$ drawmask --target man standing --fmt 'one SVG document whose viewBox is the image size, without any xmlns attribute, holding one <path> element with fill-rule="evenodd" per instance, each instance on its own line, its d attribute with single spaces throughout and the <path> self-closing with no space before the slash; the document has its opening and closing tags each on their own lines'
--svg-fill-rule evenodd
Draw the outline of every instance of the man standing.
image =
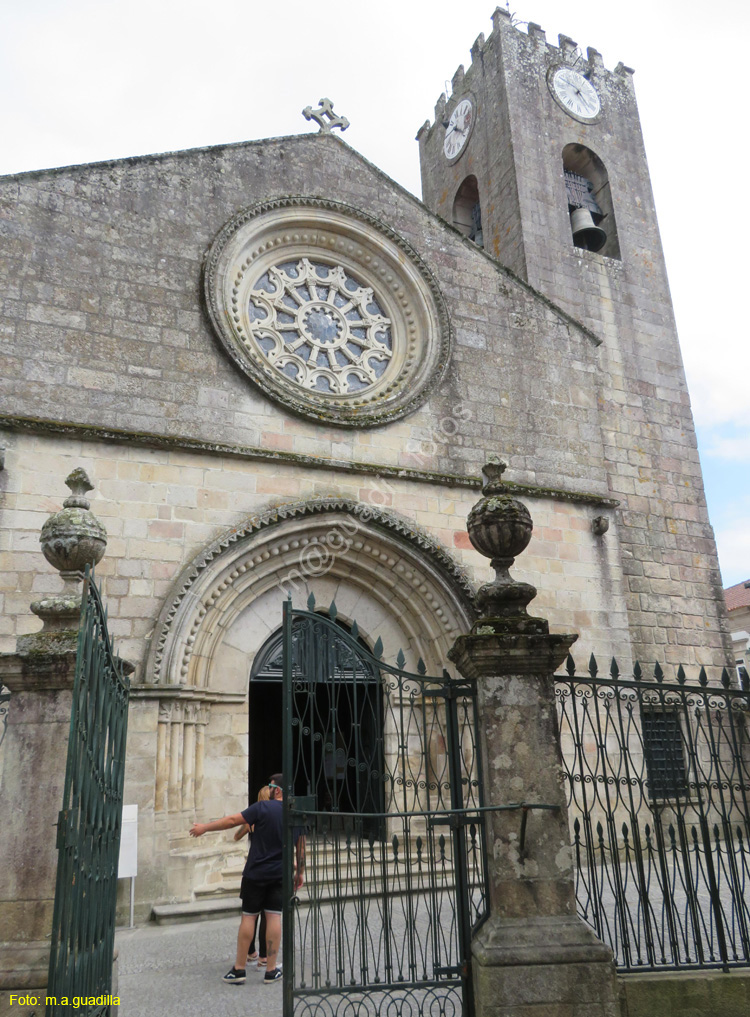
<svg viewBox="0 0 750 1017">
<path fill-rule="evenodd" d="M 237 951 L 234 965 L 224 977 L 225 982 L 238 985 L 246 981 L 246 960 L 258 917 L 262 909 L 266 914 L 267 966 L 264 978 L 264 986 L 282 978 L 281 968 L 277 966 L 277 957 L 280 944 L 282 903 L 282 853 L 283 837 L 282 774 L 274 774 L 269 781 L 270 797 L 268 801 L 255 802 L 240 813 L 204 824 L 194 823 L 189 832 L 191 836 L 198 837 L 207 832 L 229 829 L 247 823 L 253 830 L 250 850 L 243 874 L 240 895 L 242 903 L 242 917 L 237 939 Z M 302 884 L 304 855 L 297 850 L 297 862 L 294 880 L 295 890 Z"/>
</svg>

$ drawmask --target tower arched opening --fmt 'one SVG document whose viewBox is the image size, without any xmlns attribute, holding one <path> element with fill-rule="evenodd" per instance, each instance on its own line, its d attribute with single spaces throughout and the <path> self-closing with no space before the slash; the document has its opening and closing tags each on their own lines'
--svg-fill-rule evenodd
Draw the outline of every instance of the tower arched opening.
<svg viewBox="0 0 750 1017">
<path fill-rule="evenodd" d="M 481 207 L 477 179 L 475 175 L 468 175 L 457 191 L 453 206 L 453 225 L 461 232 L 480 247 L 484 247 L 481 214 Z"/>
<path fill-rule="evenodd" d="M 621 256 L 610 185 L 606 166 L 595 153 L 583 145 L 572 143 L 563 148 L 563 166 L 567 201 L 574 246 L 596 252 L 618 260 Z"/>
</svg>

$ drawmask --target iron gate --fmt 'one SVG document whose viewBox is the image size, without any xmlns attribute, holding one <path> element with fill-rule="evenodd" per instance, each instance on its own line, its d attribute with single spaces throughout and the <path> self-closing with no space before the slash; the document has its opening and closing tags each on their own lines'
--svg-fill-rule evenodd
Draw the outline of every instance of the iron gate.
<svg viewBox="0 0 750 1017">
<path fill-rule="evenodd" d="M 402 651 L 394 667 L 383 663 L 380 639 L 371 652 L 359 637 L 356 622 L 348 629 L 338 623 L 335 603 L 325 615 L 316 612 L 312 596 L 306 612 L 284 605 L 284 733 L 285 835 L 283 953 L 285 1017 L 390 1013 L 452 1017 L 472 1015 L 470 938 L 487 913 L 487 887 L 475 684 L 449 676 L 428 677 L 421 659 L 414 674 L 406 670 Z M 300 835 L 306 838 L 305 886 L 295 895 L 292 882 L 294 846 Z"/>
<path fill-rule="evenodd" d="M 578 913 L 613 950 L 619 970 L 714 968 L 723 969 L 750 965 L 750 684 L 744 675 L 738 688 L 724 669 L 720 685 L 710 685 L 702 667 L 696 683 L 689 683 L 681 666 L 676 681 L 668 681 L 657 663 L 652 680 L 645 677 L 636 663 L 633 679 L 623 679 L 613 659 L 608 676 L 600 676 L 593 655 L 587 676 L 577 676 L 572 658 L 568 657 L 568 678 L 557 676 L 556 687 L 569 814 L 572 823 Z"/>
<path fill-rule="evenodd" d="M 57 824 L 58 863 L 48 982 L 47 1016 L 58 1017 L 74 1012 L 90 1017 L 109 1016 L 114 942 L 115 912 L 129 694 L 129 681 L 113 651 L 107 628 L 107 618 L 93 574 L 87 567 L 84 582 L 63 801 Z M 73 998 L 97 1000 L 89 1004 L 73 1003 Z"/>
</svg>

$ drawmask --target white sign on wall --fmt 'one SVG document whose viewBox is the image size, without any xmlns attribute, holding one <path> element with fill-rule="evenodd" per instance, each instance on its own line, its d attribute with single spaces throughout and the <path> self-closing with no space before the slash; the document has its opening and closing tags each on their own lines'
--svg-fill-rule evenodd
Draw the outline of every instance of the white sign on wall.
<svg viewBox="0 0 750 1017">
<path fill-rule="evenodd" d="M 134 878 L 137 874 L 137 827 L 138 805 L 123 805 L 119 859 L 118 878 Z"/>
</svg>

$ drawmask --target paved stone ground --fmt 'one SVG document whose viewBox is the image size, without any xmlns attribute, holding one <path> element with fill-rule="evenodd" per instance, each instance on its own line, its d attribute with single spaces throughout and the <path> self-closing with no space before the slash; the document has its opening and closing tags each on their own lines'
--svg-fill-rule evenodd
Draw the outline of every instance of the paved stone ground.
<svg viewBox="0 0 750 1017">
<path fill-rule="evenodd" d="M 238 918 L 232 918 L 164 926 L 147 926 L 117 932 L 116 945 L 119 951 L 119 994 L 122 1004 L 114 1013 L 119 1017 L 209 1017 L 254 1017 L 282 1017 L 281 981 L 269 986 L 263 986 L 263 970 L 247 968 L 248 979 L 243 987 L 224 984 L 221 978 L 232 965 L 235 950 Z"/>
</svg>

